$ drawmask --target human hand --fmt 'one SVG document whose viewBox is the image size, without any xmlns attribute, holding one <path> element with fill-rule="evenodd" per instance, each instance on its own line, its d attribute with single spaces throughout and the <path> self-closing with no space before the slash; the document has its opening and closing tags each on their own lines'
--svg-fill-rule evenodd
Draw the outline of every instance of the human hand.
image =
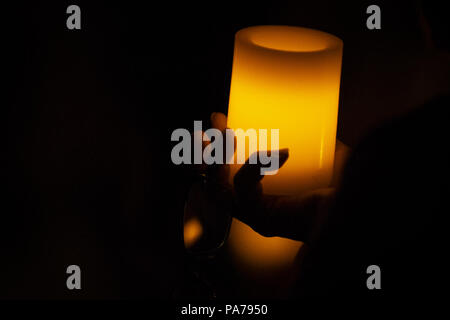
<svg viewBox="0 0 450 320">
<path fill-rule="evenodd" d="M 336 144 L 335 161 L 333 178 L 330 187 L 313 190 L 299 196 L 278 196 L 264 194 L 261 182 L 263 177 L 260 173 L 261 165 L 245 163 L 236 174 L 234 178 L 234 188 L 229 183 L 229 165 L 201 165 L 198 169 L 205 177 L 205 189 L 202 196 L 197 191 L 190 196 L 191 202 L 194 197 L 199 201 L 208 204 L 209 209 L 207 215 L 227 216 L 231 215 L 245 223 L 264 236 L 279 236 L 311 243 L 319 236 L 323 223 L 327 218 L 330 205 L 334 197 L 334 192 L 340 181 L 345 163 L 351 150 L 344 144 L 337 139 Z M 223 132 L 226 128 L 227 118 L 223 113 L 212 113 L 211 118 L 211 126 Z M 289 155 L 288 149 L 282 149 L 278 152 L 280 169 L 288 159 Z"/>
</svg>

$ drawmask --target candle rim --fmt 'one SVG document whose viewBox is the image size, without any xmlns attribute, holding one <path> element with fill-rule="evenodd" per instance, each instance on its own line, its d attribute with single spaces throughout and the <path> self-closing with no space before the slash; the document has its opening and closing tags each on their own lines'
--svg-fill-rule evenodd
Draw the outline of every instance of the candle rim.
<svg viewBox="0 0 450 320">
<path fill-rule="evenodd" d="M 335 50 L 341 48 L 343 45 L 343 41 L 338 37 L 334 35 L 327 32 L 315 29 L 305 27 L 286 25 L 256 25 L 241 29 L 236 33 L 235 38 L 245 43 L 250 46 L 265 50 L 271 52 L 277 52 L 287 54 L 315 54 Z M 299 50 L 291 49 L 275 48 L 270 46 L 264 45 L 255 41 L 253 31 L 261 30 L 266 29 L 273 31 L 275 29 L 287 29 L 291 31 L 306 32 L 312 32 L 322 37 L 325 45 L 324 47 L 316 49 L 305 49 Z"/>
</svg>

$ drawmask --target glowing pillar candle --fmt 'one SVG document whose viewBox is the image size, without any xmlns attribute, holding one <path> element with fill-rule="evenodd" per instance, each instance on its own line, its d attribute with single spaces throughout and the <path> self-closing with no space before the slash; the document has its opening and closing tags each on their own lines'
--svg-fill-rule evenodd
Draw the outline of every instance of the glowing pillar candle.
<svg viewBox="0 0 450 320">
<path fill-rule="evenodd" d="M 327 186 L 331 180 L 333 171 L 343 42 L 335 36 L 319 31 L 305 28 L 282 26 L 256 26 L 241 30 L 236 34 L 228 115 L 228 127 L 232 129 L 279 129 L 279 148 L 289 148 L 289 159 L 276 175 L 266 175 L 263 180 L 264 193 L 273 194 L 297 194 L 310 189 Z M 261 266 L 262 262 L 283 264 L 294 257 L 300 245 L 284 239 L 263 238 L 235 219 L 229 240 L 233 249 L 242 258 Z M 231 171 L 233 175 L 241 165 L 234 165 Z M 251 248 L 244 243 L 252 243 Z"/>
</svg>

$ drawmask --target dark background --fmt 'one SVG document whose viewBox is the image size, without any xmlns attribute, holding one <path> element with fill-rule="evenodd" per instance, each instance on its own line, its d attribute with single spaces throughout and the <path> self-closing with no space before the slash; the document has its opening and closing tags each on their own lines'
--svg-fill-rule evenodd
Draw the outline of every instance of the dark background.
<svg viewBox="0 0 450 320">
<path fill-rule="evenodd" d="M 233 49 L 234 33 L 243 27 L 261 24 L 285 24 L 316 28 L 336 35 L 345 41 L 338 130 L 338 138 L 353 148 L 372 127 L 415 108 L 450 85 L 448 58 L 433 50 L 418 5 L 413 1 L 378 1 L 382 17 L 382 30 L 366 29 L 366 9 L 372 1 L 296 1 L 251 2 L 227 1 L 202 4 L 167 2 L 88 2 L 26 3 L 4 6 L 2 10 L 3 95 L 0 119 L 1 170 L 0 243 L 0 298 L 95 298 L 172 297 L 176 288 L 185 283 L 186 258 L 183 245 L 182 228 L 183 199 L 190 182 L 190 175 L 170 162 L 170 134 L 176 128 L 191 128 L 194 120 L 207 120 L 212 111 L 227 111 Z M 78 264 L 82 271 L 82 291 L 66 290 L 66 266 Z M 72 3 L 81 7 L 81 30 L 68 30 L 66 9 Z"/>
</svg>

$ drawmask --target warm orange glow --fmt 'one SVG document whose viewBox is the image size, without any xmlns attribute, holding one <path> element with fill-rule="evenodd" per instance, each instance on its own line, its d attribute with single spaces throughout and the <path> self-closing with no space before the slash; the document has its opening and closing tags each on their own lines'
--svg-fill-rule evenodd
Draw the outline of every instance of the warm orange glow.
<svg viewBox="0 0 450 320">
<path fill-rule="evenodd" d="M 264 237 L 253 231 L 250 227 L 236 219 L 233 219 L 228 243 L 231 247 L 240 252 L 239 257 L 239 262 L 247 267 L 257 266 L 261 269 L 276 269 L 283 266 L 288 265 L 293 262 L 298 252 L 299 246 L 299 242 L 283 238 L 275 237 L 270 238 Z"/>
<path fill-rule="evenodd" d="M 185 247 L 188 248 L 192 247 L 195 243 L 199 240 L 203 233 L 203 229 L 199 219 L 194 217 L 188 220 L 184 223 L 184 239 Z"/>
<path fill-rule="evenodd" d="M 280 148 L 289 148 L 289 159 L 276 175 L 263 177 L 264 192 L 274 194 L 297 194 L 309 189 L 326 186 L 330 183 L 332 176 L 336 134 L 341 65 L 343 44 L 341 40 L 329 34 L 319 31 L 304 28 L 281 26 L 259 26 L 243 29 L 236 34 L 228 115 L 228 126 L 232 129 L 279 129 L 279 140 Z M 235 255 L 242 261 L 252 262 L 254 266 L 285 264 L 292 260 L 301 244 L 285 239 L 264 238 L 234 220 L 229 243 Z M 233 174 L 241 165 L 232 165 Z"/>
</svg>

